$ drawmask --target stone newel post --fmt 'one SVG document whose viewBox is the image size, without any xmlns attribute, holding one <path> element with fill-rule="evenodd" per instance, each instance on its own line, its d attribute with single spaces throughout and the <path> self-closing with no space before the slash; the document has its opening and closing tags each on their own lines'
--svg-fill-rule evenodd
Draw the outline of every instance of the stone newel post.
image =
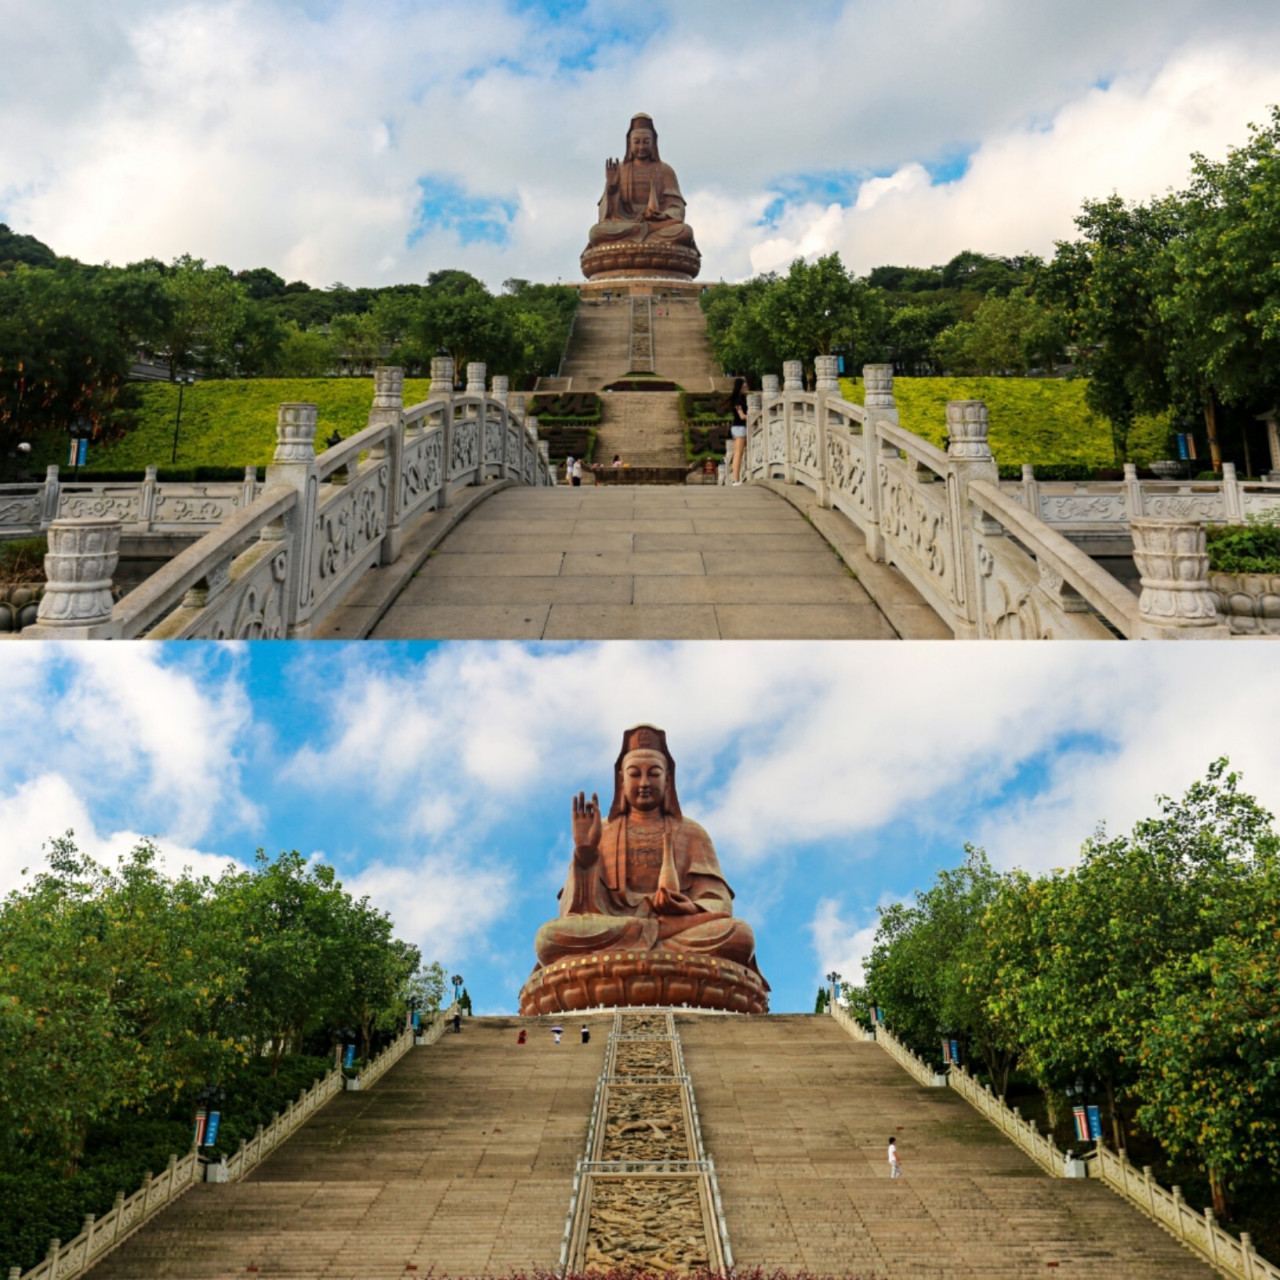
<svg viewBox="0 0 1280 1280">
<path fill-rule="evenodd" d="M 882 442 L 874 429 L 879 421 L 886 421 L 896 426 L 899 420 L 893 390 L 893 366 L 889 364 L 869 364 L 863 366 L 864 398 L 867 420 L 863 435 L 864 451 L 865 484 L 868 500 L 868 522 L 866 537 L 868 555 L 875 561 L 884 562 L 887 554 L 881 526 L 881 496 L 879 466 L 880 458 L 897 457 L 897 448 Z"/>
<path fill-rule="evenodd" d="M 1199 522 L 1174 519 L 1142 518 L 1131 520 L 1135 563 L 1140 574 L 1139 623 L 1133 639 L 1193 639 L 1226 637 L 1230 632 L 1218 614 L 1216 596 L 1209 587 L 1205 529 Z"/>
<path fill-rule="evenodd" d="M 804 392 L 803 361 L 793 360 L 784 362 L 783 369 L 783 392 Z"/>
<path fill-rule="evenodd" d="M 108 635 L 113 610 L 112 577 L 118 561 L 122 522 L 116 518 L 83 517 L 54 520 L 48 530 L 48 553 L 45 557 L 46 585 L 39 607 L 36 624 L 23 630 L 24 638 L 89 638 Z"/>
<path fill-rule="evenodd" d="M 779 378 L 775 375 L 764 375 L 762 378 L 762 398 L 766 401 L 778 398 L 780 394 Z"/>
<path fill-rule="evenodd" d="M 403 392 L 404 372 L 402 367 L 386 366 L 375 369 L 375 394 L 368 420 L 369 427 L 386 426 L 388 431 L 387 441 L 370 449 L 370 458 L 385 457 L 388 461 L 386 529 L 380 555 L 380 564 L 387 565 L 398 559 L 402 545 L 401 510 L 401 477 L 404 447 L 403 412 Z"/>
<path fill-rule="evenodd" d="M 839 393 L 838 362 L 838 357 L 829 355 L 815 356 L 815 390 L 820 391 Z"/>
<path fill-rule="evenodd" d="M 509 405 L 509 376 L 494 375 L 491 380 L 491 393 L 493 397 L 504 405 Z"/>
<path fill-rule="evenodd" d="M 958 615 L 963 621 L 956 632 L 957 638 L 977 638 L 977 621 L 980 616 L 977 551 L 973 534 L 977 532 L 992 534 L 1001 532 L 1000 526 L 991 521 L 969 500 L 968 487 L 973 480 L 998 484 L 998 468 L 989 446 L 987 409 L 983 400 L 949 401 L 946 410 L 948 432 L 947 467 L 948 502 L 955 544 L 953 555 L 957 570 Z"/>
<path fill-rule="evenodd" d="M 439 509 L 448 506 L 451 498 L 449 474 L 453 450 L 454 427 L 453 406 L 455 367 L 453 359 L 449 357 L 434 357 L 431 362 L 431 385 L 429 393 L 430 400 L 446 400 L 442 416 L 443 434 L 442 446 L 443 452 L 443 475 L 438 505 Z"/>
<path fill-rule="evenodd" d="M 290 580 L 286 597 L 286 621 L 289 635 L 305 636 L 309 633 L 305 621 L 311 602 L 311 559 L 312 535 L 318 498 L 319 480 L 315 462 L 315 437 L 317 426 L 317 406 L 311 402 L 280 403 L 277 413 L 277 446 L 266 475 L 266 485 L 285 485 L 298 491 L 298 504 L 284 517 L 282 527 L 266 527 L 261 534 L 264 540 L 275 538 L 291 540 L 293 553 L 290 557 Z"/>
<path fill-rule="evenodd" d="M 487 366 L 480 362 L 472 362 L 467 365 L 467 374 L 466 395 L 471 396 L 484 396 L 486 389 Z"/>
</svg>

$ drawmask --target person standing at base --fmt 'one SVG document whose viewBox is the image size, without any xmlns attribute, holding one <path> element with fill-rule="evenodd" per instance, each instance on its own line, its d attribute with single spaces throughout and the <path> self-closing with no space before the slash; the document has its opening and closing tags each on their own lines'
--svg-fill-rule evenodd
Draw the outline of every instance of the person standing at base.
<svg viewBox="0 0 1280 1280">
<path fill-rule="evenodd" d="M 574 461 L 572 469 L 572 487 L 580 487 L 582 482 L 583 472 L 582 462 L 580 458 Z"/>
<path fill-rule="evenodd" d="M 559 1025 L 552 1028 L 554 1040 L 554 1044 L 558 1045 L 561 1043 L 562 1029 Z"/>
<path fill-rule="evenodd" d="M 566 457 L 565 466 L 565 479 L 567 484 L 572 484 L 574 459 L 571 455 Z"/>
<path fill-rule="evenodd" d="M 589 1027 L 584 1023 L 581 1029 L 581 1040 L 584 1045 L 589 1043 L 590 1039 L 590 1032 Z"/>
<path fill-rule="evenodd" d="M 455 1034 L 460 1034 L 462 1018 L 460 1012 L 455 1012 L 453 1019 L 453 1029 Z"/>
<path fill-rule="evenodd" d="M 748 384 L 745 377 L 735 377 L 730 400 L 732 418 L 731 425 L 731 438 L 733 442 L 732 471 L 732 483 L 735 487 L 741 484 L 741 469 L 746 437 L 747 403 Z"/>
<path fill-rule="evenodd" d="M 890 1169 L 890 1177 L 895 1179 L 902 1176 L 902 1171 L 897 1149 L 896 1144 L 896 1138 L 891 1136 L 888 1142 L 888 1161 Z"/>
</svg>

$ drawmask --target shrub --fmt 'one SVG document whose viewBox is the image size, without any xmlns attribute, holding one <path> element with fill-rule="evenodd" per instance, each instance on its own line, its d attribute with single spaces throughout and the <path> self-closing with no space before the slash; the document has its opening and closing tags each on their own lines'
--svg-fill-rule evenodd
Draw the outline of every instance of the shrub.
<svg viewBox="0 0 1280 1280">
<path fill-rule="evenodd" d="M 1211 571 L 1245 574 L 1280 574 L 1280 513 L 1270 512 L 1261 515 L 1255 514 L 1249 516 L 1246 523 L 1208 527 L 1206 537 Z"/>
<path fill-rule="evenodd" d="M 728 423 L 732 417 L 731 398 L 728 394 L 716 393 L 692 393 L 684 390 L 679 397 L 681 419 L 687 423 Z"/>
<path fill-rule="evenodd" d="M 47 540 L 44 536 L 11 541 L 0 545 L 0 581 L 11 584 L 36 583 L 45 581 L 44 558 L 48 551 Z"/>
<path fill-rule="evenodd" d="M 538 416 L 540 423 L 563 424 L 594 424 L 600 422 L 601 410 L 601 397 L 595 393 L 563 393 L 553 394 L 543 393 L 532 397 L 527 406 L 527 413 Z"/>
<path fill-rule="evenodd" d="M 606 386 L 605 391 L 620 392 L 652 391 L 659 392 L 670 392 L 682 390 L 678 384 L 672 381 L 653 378 L 632 378 L 618 380 Z"/>
</svg>

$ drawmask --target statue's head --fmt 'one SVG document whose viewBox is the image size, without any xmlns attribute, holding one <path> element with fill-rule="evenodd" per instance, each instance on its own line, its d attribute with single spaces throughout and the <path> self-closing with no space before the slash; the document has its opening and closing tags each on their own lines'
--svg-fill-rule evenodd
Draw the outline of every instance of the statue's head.
<svg viewBox="0 0 1280 1280">
<path fill-rule="evenodd" d="M 641 112 L 632 118 L 628 132 L 626 160 L 659 161 L 657 133 L 651 117 Z"/>
<path fill-rule="evenodd" d="M 608 817 L 614 819 L 633 809 L 643 812 L 658 811 L 680 819 L 681 813 L 675 785 L 675 763 L 668 750 L 664 731 L 649 725 L 640 725 L 626 731 L 623 736 L 622 748 L 615 763 L 615 790 Z"/>
</svg>

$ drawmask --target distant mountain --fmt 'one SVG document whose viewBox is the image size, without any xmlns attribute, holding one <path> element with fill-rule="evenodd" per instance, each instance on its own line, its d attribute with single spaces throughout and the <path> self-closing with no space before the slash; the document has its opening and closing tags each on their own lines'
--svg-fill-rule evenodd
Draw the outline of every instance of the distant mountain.
<svg viewBox="0 0 1280 1280">
<path fill-rule="evenodd" d="M 23 235 L 13 232 L 5 223 L 0 223 L 0 269 L 12 264 L 23 263 L 39 267 L 53 267 L 57 261 L 57 256 L 53 250 L 33 236 Z"/>
</svg>

